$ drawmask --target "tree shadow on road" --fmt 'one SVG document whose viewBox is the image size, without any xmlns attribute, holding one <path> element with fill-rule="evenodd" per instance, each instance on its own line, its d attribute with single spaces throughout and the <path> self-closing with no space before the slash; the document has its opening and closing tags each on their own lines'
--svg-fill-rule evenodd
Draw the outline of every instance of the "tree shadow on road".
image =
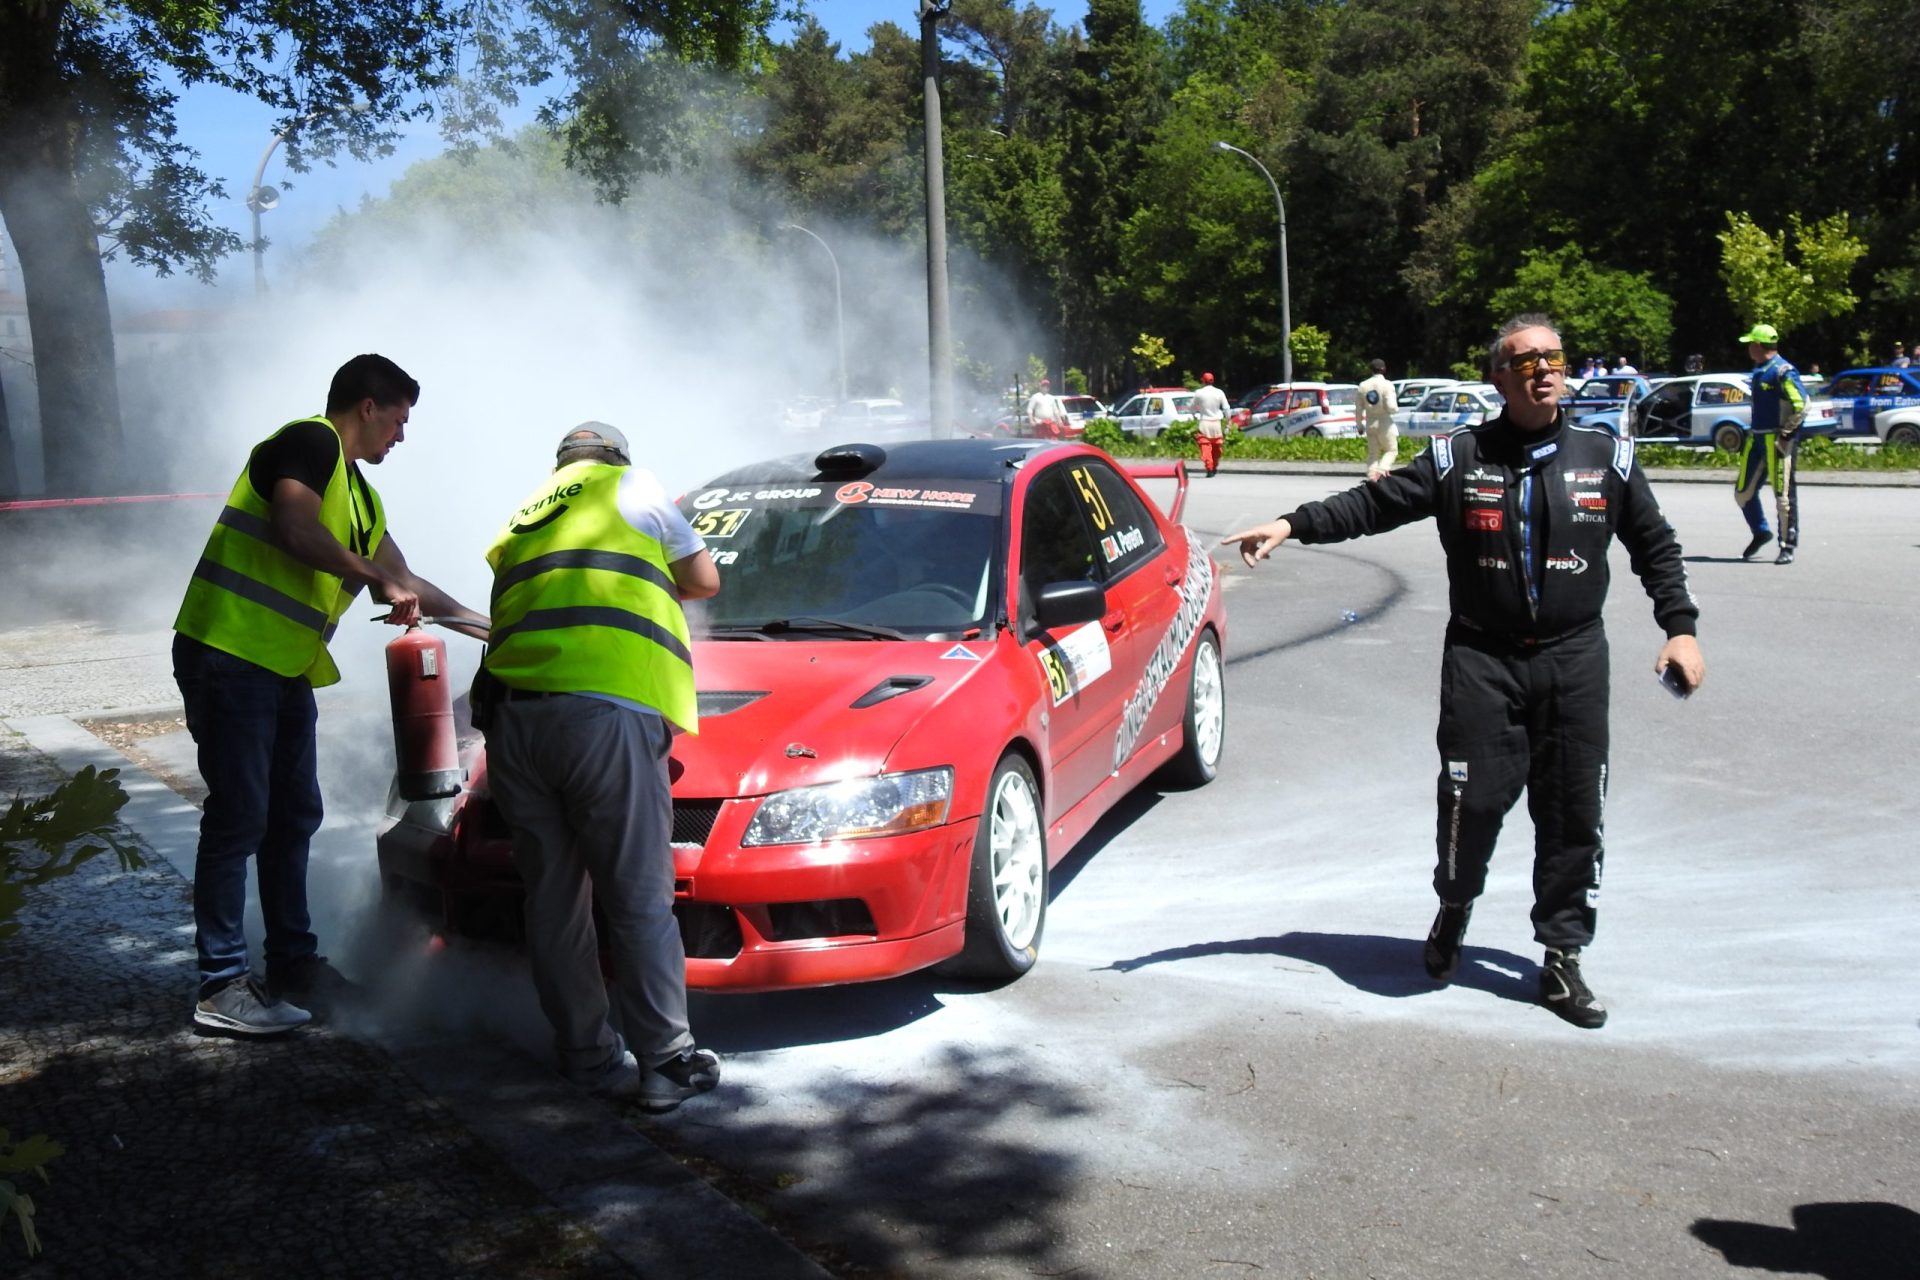
<svg viewBox="0 0 1920 1280">
<path fill-rule="evenodd" d="M 1697 1239 L 1722 1253 L 1728 1265 L 1782 1273 L 1811 1274 L 1831 1280 L 1885 1280 L 1889 1277 L 1916 1275 L 1920 1253 L 1920 1214 L 1905 1206 L 1884 1202 L 1805 1203 L 1791 1209 L 1792 1228 L 1729 1220 L 1699 1219 L 1689 1229 Z"/>
<path fill-rule="evenodd" d="M 1424 940 L 1367 935 L 1294 931 L 1283 935 L 1192 944 L 1113 962 L 1108 968 L 1123 973 L 1158 964 L 1213 955 L 1271 955 L 1293 958 L 1325 969 L 1341 980 L 1367 993 L 1396 999 L 1427 994 L 1442 988 L 1425 975 L 1421 955 Z M 1503 999 L 1532 1004 L 1537 999 L 1537 963 L 1500 949 L 1468 945 L 1463 950 L 1462 966 L 1450 985 L 1483 991 Z"/>
<path fill-rule="evenodd" d="M 777 1110 L 747 1101 L 717 1125 L 701 1123 L 692 1109 L 646 1126 L 648 1135 L 700 1169 L 727 1194 L 842 1277 L 915 1275 L 920 1258 L 939 1258 L 950 1273 L 959 1259 L 975 1259 L 992 1274 L 1068 1274 L 1074 1263 L 1061 1210 L 1081 1175 L 1079 1156 L 1036 1139 L 1059 1123 L 1091 1116 L 1093 1106 L 1072 1083 L 1052 1080 L 1016 1055 L 951 1046 L 917 1067 L 911 1078 L 879 1080 L 830 1079 L 810 1088 L 797 1112 L 789 1095 Z"/>
<path fill-rule="evenodd" d="M 938 979 L 922 972 L 887 981 L 772 993 L 712 995 L 690 991 L 690 1020 L 697 1029 L 703 1045 L 724 1054 L 773 1050 L 802 1045 L 855 1041 L 904 1027 L 944 1008 L 937 994 L 942 985 Z"/>
</svg>

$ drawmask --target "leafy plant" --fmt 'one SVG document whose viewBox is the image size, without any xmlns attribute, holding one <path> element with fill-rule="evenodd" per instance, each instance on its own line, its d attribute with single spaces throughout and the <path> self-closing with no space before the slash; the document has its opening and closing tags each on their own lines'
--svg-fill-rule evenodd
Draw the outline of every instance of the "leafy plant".
<svg viewBox="0 0 1920 1280">
<path fill-rule="evenodd" d="M 1727 229 L 1716 236 L 1721 246 L 1721 273 L 1735 310 L 1747 323 L 1766 322 L 1785 332 L 1824 318 L 1848 313 L 1858 301 L 1847 284 L 1853 266 L 1867 251 L 1866 243 L 1851 234 L 1848 216 L 1844 211 L 1808 225 L 1796 213 L 1789 215 L 1787 229 L 1776 238 L 1743 213 L 1727 212 Z"/>
<path fill-rule="evenodd" d="M 1295 377 L 1312 381 L 1321 381 L 1327 378 L 1328 355 L 1331 341 L 1329 332 L 1311 324 L 1302 324 L 1291 327 L 1289 344 L 1292 351 Z"/>
<path fill-rule="evenodd" d="M 1174 356 L 1162 338 L 1142 332 L 1130 351 L 1140 359 L 1151 373 L 1156 373 L 1174 364 Z"/>
<path fill-rule="evenodd" d="M 112 847 L 125 871 L 144 865 L 138 851 L 118 837 L 117 814 L 129 799 L 117 780 L 118 769 L 99 771 L 89 766 L 42 798 L 30 800 L 16 796 L 0 822 L 0 943 L 18 934 L 20 927 L 15 919 L 25 900 L 25 890 L 71 875 L 83 864 Z M 18 1220 L 29 1257 L 41 1249 L 33 1222 L 34 1202 L 16 1187 L 13 1176 L 30 1173 L 48 1182 L 45 1166 L 64 1152 L 61 1146 L 44 1135 L 32 1135 L 14 1143 L 8 1130 L 0 1127 L 0 1219 L 10 1213 Z"/>
</svg>

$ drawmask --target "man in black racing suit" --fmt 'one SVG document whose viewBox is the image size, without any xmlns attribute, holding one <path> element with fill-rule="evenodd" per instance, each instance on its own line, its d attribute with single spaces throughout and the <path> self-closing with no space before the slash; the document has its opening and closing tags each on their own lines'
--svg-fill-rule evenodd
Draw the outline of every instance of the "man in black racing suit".
<svg viewBox="0 0 1920 1280">
<path fill-rule="evenodd" d="M 1608 585 L 1608 547 L 1617 533 L 1668 637 L 1654 665 L 1683 695 L 1698 687 L 1705 673 L 1680 547 L 1634 457 L 1633 440 L 1566 423 L 1560 407 L 1566 363 L 1559 336 L 1544 316 L 1524 315 L 1505 325 L 1489 354 L 1507 408 L 1485 426 L 1440 437 L 1408 467 L 1228 538 L 1251 568 L 1290 537 L 1309 544 L 1342 541 L 1434 517 L 1447 561 L 1452 616 L 1445 637 L 1440 711 L 1436 891 L 1442 903 L 1424 951 L 1429 975 L 1446 982 L 1456 970 L 1473 901 L 1484 889 L 1487 867 L 1503 819 L 1525 786 L 1536 833 L 1533 918 L 1536 939 L 1546 947 L 1540 1002 L 1576 1026 L 1600 1027 L 1607 1013 L 1580 976 L 1579 951 L 1592 940 L 1603 858 L 1602 831 L 1608 755 L 1609 655 L 1601 615 Z"/>
</svg>

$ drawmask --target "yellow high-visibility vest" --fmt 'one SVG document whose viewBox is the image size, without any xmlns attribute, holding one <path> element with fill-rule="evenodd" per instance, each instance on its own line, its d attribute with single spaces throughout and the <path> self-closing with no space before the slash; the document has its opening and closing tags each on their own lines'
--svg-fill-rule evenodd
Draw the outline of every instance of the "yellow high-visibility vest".
<svg viewBox="0 0 1920 1280">
<path fill-rule="evenodd" d="M 617 491 L 624 467 L 581 461 L 555 471 L 515 512 L 486 553 L 496 575 L 491 598 L 492 646 L 484 664 L 506 685 L 527 690 L 607 694 L 651 706 L 687 733 L 698 729 L 689 634 L 662 544 L 634 529 L 618 510 Z"/>
<path fill-rule="evenodd" d="M 287 677 L 306 675 L 315 688 L 336 683 L 341 677 L 325 646 L 359 587 L 347 588 L 341 579 L 313 568 L 276 545 L 272 539 L 270 495 L 258 495 L 249 479 L 251 453 L 218 517 L 190 581 L 173 629 L 202 642 Z M 386 518 L 375 490 L 348 467 L 343 445 L 321 501 L 320 522 L 340 544 L 371 560 L 386 535 Z M 339 435 L 329 419 L 318 417 L 291 422 L 270 440 L 305 422 L 320 422 Z"/>
</svg>

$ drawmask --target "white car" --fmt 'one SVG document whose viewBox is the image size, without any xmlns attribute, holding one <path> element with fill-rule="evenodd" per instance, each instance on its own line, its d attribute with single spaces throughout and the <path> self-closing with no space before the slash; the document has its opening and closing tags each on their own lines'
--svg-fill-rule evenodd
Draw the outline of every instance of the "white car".
<svg viewBox="0 0 1920 1280">
<path fill-rule="evenodd" d="M 1584 420 L 1586 425 L 1605 426 L 1617 432 L 1623 415 L 1633 436 L 1689 444 L 1709 444 L 1728 453 L 1738 453 L 1751 426 L 1751 377 L 1740 372 L 1683 376 L 1659 381 L 1649 393 L 1630 400 L 1623 412 L 1595 414 Z M 1832 432 L 1837 425 L 1831 398 L 1811 398 L 1803 427 L 1812 432 Z"/>
<path fill-rule="evenodd" d="M 1456 383 L 1430 391 L 1411 407 L 1402 407 L 1393 415 L 1400 434 L 1410 436 L 1430 436 L 1480 424 L 1498 415 L 1504 406 L 1504 400 L 1497 388 L 1485 383 Z"/>
<path fill-rule="evenodd" d="M 1133 436 L 1156 437 L 1176 421 L 1194 417 L 1191 408 L 1195 393 L 1184 388 L 1146 388 L 1126 401 L 1113 415 L 1123 431 Z"/>
<path fill-rule="evenodd" d="M 1461 380 L 1450 378 L 1428 377 L 1418 377 L 1398 380 L 1393 383 L 1398 404 L 1403 409 L 1412 406 L 1422 400 L 1432 391 L 1441 387 L 1459 385 Z"/>
</svg>

